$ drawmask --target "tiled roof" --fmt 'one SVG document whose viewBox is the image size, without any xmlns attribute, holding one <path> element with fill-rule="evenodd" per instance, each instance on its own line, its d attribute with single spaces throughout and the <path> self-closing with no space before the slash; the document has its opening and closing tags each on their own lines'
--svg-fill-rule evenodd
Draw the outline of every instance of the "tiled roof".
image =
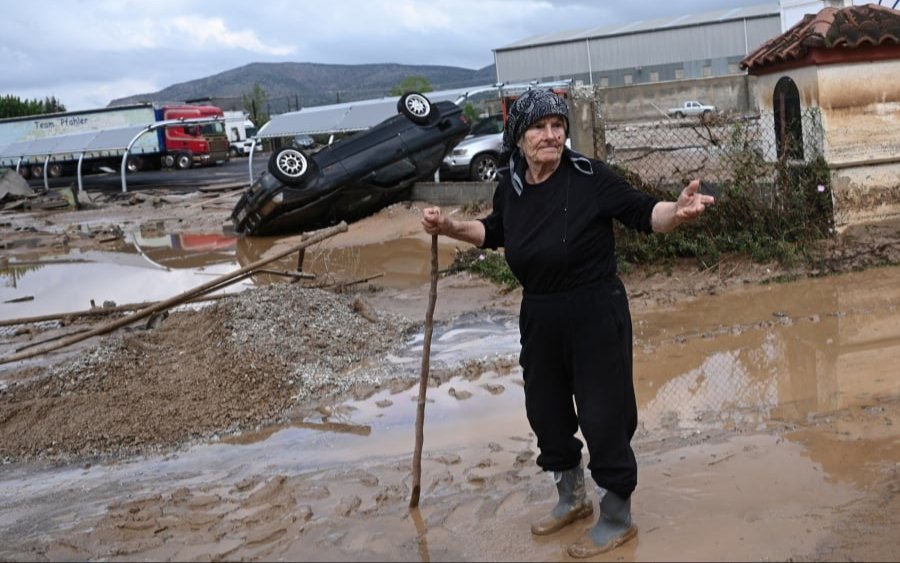
<svg viewBox="0 0 900 563">
<path fill-rule="evenodd" d="M 832 7 L 825 8 L 816 14 L 808 14 L 798 23 L 781 35 L 767 42 L 744 58 L 739 65 L 744 69 L 753 70 L 803 59 L 811 49 L 855 49 L 869 46 L 900 45 L 900 11 L 879 5 L 866 4 L 837 9 Z"/>
</svg>

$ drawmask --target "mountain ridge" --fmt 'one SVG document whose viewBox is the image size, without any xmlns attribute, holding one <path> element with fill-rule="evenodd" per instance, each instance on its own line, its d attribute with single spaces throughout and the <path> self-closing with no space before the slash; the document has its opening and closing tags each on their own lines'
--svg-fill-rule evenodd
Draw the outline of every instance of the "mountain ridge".
<svg viewBox="0 0 900 563">
<path fill-rule="evenodd" d="M 494 64 L 476 70 L 442 65 L 407 65 L 395 63 L 384 63 L 347 65 L 301 62 L 263 63 L 258 61 L 212 75 L 171 85 L 158 91 L 129 96 L 112 100 L 108 107 L 140 102 L 167 102 L 208 99 L 226 110 L 242 109 L 242 96 L 251 93 L 257 83 L 267 95 L 267 113 L 276 114 L 305 107 L 389 96 L 391 90 L 409 76 L 420 76 L 426 78 L 434 90 L 441 90 L 496 83 L 496 73 Z"/>
</svg>

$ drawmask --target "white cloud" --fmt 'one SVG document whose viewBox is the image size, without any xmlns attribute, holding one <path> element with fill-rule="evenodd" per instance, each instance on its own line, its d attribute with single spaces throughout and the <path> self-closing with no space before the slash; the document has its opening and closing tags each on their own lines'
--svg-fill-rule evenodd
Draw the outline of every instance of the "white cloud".
<svg viewBox="0 0 900 563">
<path fill-rule="evenodd" d="M 254 62 L 312 62 L 332 64 L 390 63 L 457 66 L 476 69 L 492 63 L 492 50 L 531 36 L 672 15 L 753 5 L 739 0 L 674 0 L 670 2 L 559 0 L 340 0 L 304 2 L 273 0 L 255 4 L 246 0 L 153 0 L 33 0 L 4 3 L 4 21 L 19 23 L 5 26 L 0 53 L 4 73 L 0 93 L 34 99 L 54 95 L 73 110 L 106 105 L 109 100 L 144 92 L 152 92 L 177 83 L 197 79 Z"/>
<path fill-rule="evenodd" d="M 192 46 L 207 48 L 214 48 L 223 47 L 246 50 L 255 53 L 276 56 L 285 56 L 293 54 L 296 50 L 293 46 L 287 46 L 267 45 L 261 41 L 254 31 L 246 29 L 237 31 L 231 30 L 221 18 L 214 18 L 195 16 L 183 16 L 174 18 L 171 22 L 166 22 L 163 27 L 168 33 L 168 40 L 180 42 Z"/>
</svg>

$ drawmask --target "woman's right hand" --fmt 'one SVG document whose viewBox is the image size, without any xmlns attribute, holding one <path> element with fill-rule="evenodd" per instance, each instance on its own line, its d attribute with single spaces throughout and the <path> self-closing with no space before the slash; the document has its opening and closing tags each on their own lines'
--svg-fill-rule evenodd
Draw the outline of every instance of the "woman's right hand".
<svg viewBox="0 0 900 563">
<path fill-rule="evenodd" d="M 439 207 L 430 207 L 423 210 L 422 224 L 425 232 L 431 235 L 437 235 L 446 233 L 451 221 L 448 217 L 442 214 Z"/>
</svg>

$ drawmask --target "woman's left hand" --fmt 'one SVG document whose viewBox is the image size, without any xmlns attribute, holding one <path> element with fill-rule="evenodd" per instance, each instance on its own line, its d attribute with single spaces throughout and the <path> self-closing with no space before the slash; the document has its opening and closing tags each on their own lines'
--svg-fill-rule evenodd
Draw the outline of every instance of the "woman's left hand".
<svg viewBox="0 0 900 563">
<path fill-rule="evenodd" d="M 676 202 L 675 216 L 678 222 L 689 222 L 694 220 L 704 212 L 707 206 L 715 203 L 715 197 L 699 193 L 701 182 L 696 179 L 683 189 Z"/>
</svg>

